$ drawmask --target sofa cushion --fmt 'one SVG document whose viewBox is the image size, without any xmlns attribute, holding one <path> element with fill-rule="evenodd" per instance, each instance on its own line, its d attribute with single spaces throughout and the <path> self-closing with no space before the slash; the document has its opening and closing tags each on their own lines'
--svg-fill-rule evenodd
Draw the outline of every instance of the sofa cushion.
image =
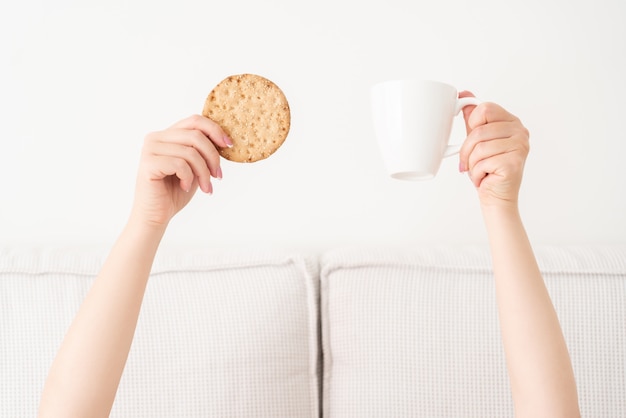
<svg viewBox="0 0 626 418">
<path fill-rule="evenodd" d="M 318 267 L 316 258 L 291 252 L 254 251 L 234 252 L 195 249 L 191 251 L 163 251 L 158 254 L 147 289 L 134 340 L 111 417 L 217 417 L 240 416 L 273 417 L 319 417 L 319 380 Z M 41 390 L 50 365 L 63 336 L 105 257 L 106 250 L 43 249 L 0 250 L 0 350 L 2 362 L 0 384 L 0 416 L 13 417 L 35 416 Z"/>
<path fill-rule="evenodd" d="M 323 256 L 321 276 L 322 288 L 323 407 L 325 417 L 493 417 L 514 416 L 503 350 L 501 345 L 489 252 L 486 247 L 386 249 L 358 248 L 333 250 Z M 598 418 L 620 416 L 625 412 L 626 397 L 626 247 L 541 247 L 536 250 L 537 258 L 557 310 L 570 351 L 577 380 L 582 414 Z"/>
</svg>

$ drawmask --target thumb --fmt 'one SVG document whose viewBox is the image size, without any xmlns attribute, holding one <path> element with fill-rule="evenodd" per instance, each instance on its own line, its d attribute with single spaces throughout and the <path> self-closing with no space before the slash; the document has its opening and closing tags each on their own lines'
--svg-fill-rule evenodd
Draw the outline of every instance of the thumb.
<svg viewBox="0 0 626 418">
<path fill-rule="evenodd" d="M 466 128 L 466 132 L 468 135 L 471 131 L 471 129 L 468 123 L 470 115 L 475 108 L 477 106 L 473 105 L 467 105 L 469 106 L 465 106 L 462 110 Z M 472 93 L 468 91 L 461 91 L 458 96 L 459 98 L 468 97 L 474 97 L 476 96 Z"/>
</svg>

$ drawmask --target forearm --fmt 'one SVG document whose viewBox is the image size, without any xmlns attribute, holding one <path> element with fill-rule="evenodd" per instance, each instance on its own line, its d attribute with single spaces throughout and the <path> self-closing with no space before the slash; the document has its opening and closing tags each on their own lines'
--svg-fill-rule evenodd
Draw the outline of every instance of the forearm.
<svg viewBox="0 0 626 418">
<path fill-rule="evenodd" d="M 577 417 L 579 413 L 576 387 L 569 355 L 558 319 L 516 207 L 512 206 L 504 209 L 500 207 L 485 207 L 483 211 L 491 248 L 501 330 L 517 417 Z"/>
<path fill-rule="evenodd" d="M 39 413 L 39 417 L 86 417 L 108 416 L 118 387 L 132 341 L 145 289 L 155 254 L 164 231 L 157 228 L 145 228 L 131 222 L 125 228 L 115 244 L 68 331 L 53 363 L 43 391 Z"/>
</svg>

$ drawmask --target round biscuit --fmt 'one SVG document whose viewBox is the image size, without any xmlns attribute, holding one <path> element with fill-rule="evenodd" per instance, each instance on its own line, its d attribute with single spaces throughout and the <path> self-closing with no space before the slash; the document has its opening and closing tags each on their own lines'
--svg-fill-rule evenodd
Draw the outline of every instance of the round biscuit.
<svg viewBox="0 0 626 418">
<path fill-rule="evenodd" d="M 267 158 L 272 154 L 284 143 L 290 128 L 290 109 L 285 95 L 275 83 L 263 77 L 253 74 L 242 74 L 230 76 L 221 81 L 210 93 L 205 102 L 202 114 L 219 124 L 227 135 L 231 138 L 234 145 L 230 148 L 217 148 L 220 155 L 229 160 L 237 162 L 253 162 Z"/>
</svg>

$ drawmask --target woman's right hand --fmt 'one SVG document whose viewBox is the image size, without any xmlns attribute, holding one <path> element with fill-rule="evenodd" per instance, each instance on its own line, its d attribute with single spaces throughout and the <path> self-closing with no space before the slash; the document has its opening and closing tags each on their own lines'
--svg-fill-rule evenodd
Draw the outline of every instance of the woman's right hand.
<svg viewBox="0 0 626 418">
<path fill-rule="evenodd" d="M 216 147 L 230 147 L 233 143 L 216 122 L 199 115 L 194 115 L 178 122 L 165 130 L 151 133 L 145 137 L 137 178 L 131 220 L 153 227 L 166 227 L 172 217 L 190 201 L 198 187 L 206 193 L 212 194 L 211 178 L 222 178 L 219 154 Z"/>
</svg>

